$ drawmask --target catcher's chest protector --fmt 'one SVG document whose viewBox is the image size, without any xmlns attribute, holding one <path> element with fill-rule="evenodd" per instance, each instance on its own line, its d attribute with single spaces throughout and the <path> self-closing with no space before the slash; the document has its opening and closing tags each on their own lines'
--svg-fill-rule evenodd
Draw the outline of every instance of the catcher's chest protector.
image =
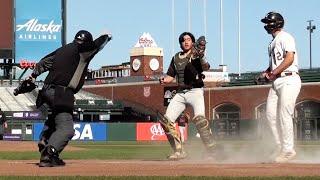
<svg viewBox="0 0 320 180">
<path fill-rule="evenodd" d="M 177 78 L 178 84 L 184 84 L 184 76 L 185 68 L 189 61 L 189 58 L 187 57 L 182 58 L 178 55 L 181 53 L 177 53 L 174 58 L 174 63 L 177 75 Z"/>
</svg>

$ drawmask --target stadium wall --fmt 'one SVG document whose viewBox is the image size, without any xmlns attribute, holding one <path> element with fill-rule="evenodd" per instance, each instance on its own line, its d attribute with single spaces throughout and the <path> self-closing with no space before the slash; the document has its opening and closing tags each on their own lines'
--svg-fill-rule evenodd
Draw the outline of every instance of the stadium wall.
<svg viewBox="0 0 320 180">
<path fill-rule="evenodd" d="M 228 103 L 237 105 L 240 109 L 240 119 L 256 119 L 256 108 L 260 105 L 266 102 L 270 85 L 264 85 L 262 86 L 253 86 L 231 87 L 226 87 L 206 88 L 204 94 L 205 98 L 206 116 L 210 119 L 214 119 L 214 112 L 216 107 Z M 83 90 L 117 101 L 131 102 L 131 104 L 142 104 L 146 107 L 156 111 L 165 112 L 164 99 L 164 86 L 162 86 L 157 82 L 150 82 L 146 83 L 135 83 L 118 85 L 116 84 L 85 86 Z M 303 83 L 300 93 L 297 100 L 297 103 L 307 100 L 311 100 L 320 101 L 320 96 L 319 92 L 320 83 Z"/>
</svg>

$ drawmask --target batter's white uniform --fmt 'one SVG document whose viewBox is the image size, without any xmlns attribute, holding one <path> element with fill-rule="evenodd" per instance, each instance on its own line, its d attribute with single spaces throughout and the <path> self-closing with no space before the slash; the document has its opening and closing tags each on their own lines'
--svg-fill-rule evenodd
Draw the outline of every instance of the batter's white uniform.
<svg viewBox="0 0 320 180">
<path fill-rule="evenodd" d="M 274 70 L 283 62 L 287 52 L 294 52 L 294 60 L 291 66 L 282 72 L 280 77 L 279 77 L 272 82 L 272 87 L 270 88 L 267 100 L 267 107 L 266 112 L 268 121 L 276 143 L 282 152 L 294 152 L 294 141 L 293 120 L 293 116 L 295 105 L 296 100 L 301 88 L 301 80 L 298 74 L 298 58 L 294 39 L 291 35 L 281 30 L 271 42 L 268 49 L 269 53 L 270 66 L 270 70 Z"/>
</svg>

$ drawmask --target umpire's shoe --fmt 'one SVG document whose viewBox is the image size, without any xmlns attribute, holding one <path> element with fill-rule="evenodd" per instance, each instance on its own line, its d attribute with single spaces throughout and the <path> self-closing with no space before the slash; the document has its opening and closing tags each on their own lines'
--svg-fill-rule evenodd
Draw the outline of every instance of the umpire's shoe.
<svg viewBox="0 0 320 180">
<path fill-rule="evenodd" d="M 41 153 L 45 148 L 48 143 L 47 142 L 45 139 L 41 138 L 41 140 L 39 140 L 38 145 L 39 152 Z"/>
<path fill-rule="evenodd" d="M 39 167 L 51 167 L 64 166 L 65 164 L 65 163 L 61 158 L 60 160 L 58 152 L 53 146 L 49 145 L 50 146 L 46 146 L 46 148 L 42 151 L 40 159 Z"/>
</svg>

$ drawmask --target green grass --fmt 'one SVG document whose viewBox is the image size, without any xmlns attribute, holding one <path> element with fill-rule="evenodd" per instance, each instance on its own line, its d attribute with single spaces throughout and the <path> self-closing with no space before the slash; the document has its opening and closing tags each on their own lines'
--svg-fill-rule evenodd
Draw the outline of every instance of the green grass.
<svg viewBox="0 0 320 180">
<path fill-rule="evenodd" d="M 169 146 L 165 143 L 134 143 L 132 142 L 128 143 L 122 142 L 100 143 L 74 142 L 69 145 L 70 146 L 78 147 L 82 150 L 72 151 L 65 151 L 60 154 L 63 159 L 100 159 L 104 160 L 109 159 L 133 159 L 156 160 L 161 160 L 166 158 L 167 154 L 171 151 Z M 39 152 L 35 151 L 11 152 L 7 152 L 5 151 L 0 153 L 0 159 L 13 160 L 28 160 L 39 159 Z"/>
<path fill-rule="evenodd" d="M 111 159 L 122 159 L 126 160 L 131 159 L 156 160 L 164 160 L 168 154 L 172 151 L 170 147 L 167 142 L 146 142 L 124 141 L 118 141 L 114 142 L 71 142 L 68 146 L 78 147 L 82 150 L 72 151 L 63 151 L 60 156 L 64 159 L 100 159 L 104 160 Z M 13 160 L 30 160 L 39 159 L 39 153 L 36 151 L 12 152 L 5 152 L 0 152 L 0 159 Z M 243 150 L 244 148 L 248 148 L 257 146 L 257 141 L 219 141 L 219 144 L 229 145 L 229 148 L 236 152 L 238 150 L 236 149 Z M 191 151 L 193 158 L 197 156 L 201 157 L 201 154 L 204 150 L 202 142 L 198 140 L 191 142 L 187 143 L 185 147 L 190 153 Z M 319 144 L 310 142 L 308 143 L 302 143 L 298 145 L 298 149 L 306 153 L 314 154 L 319 148 Z"/>
<path fill-rule="evenodd" d="M 35 159 L 39 159 L 39 153 L 34 151 L 30 152 L 32 151 L 16 152 L 8 152 L 4 151 L 6 152 L 1 152 L 0 155 L 0 159 L 5 160 L 26 160 Z"/>
<path fill-rule="evenodd" d="M 28 177 L 22 176 L 18 177 L 6 176 L 2 176 L 4 177 L 0 177 L 0 179 L 9 180 L 41 180 L 45 179 L 50 180 L 88 180 L 86 179 L 103 180 L 107 179 L 110 180 L 124 180 L 128 179 L 133 180 L 181 180 L 185 179 L 200 180 L 319 180 L 320 178 L 320 177 L 198 177 L 184 176 L 176 177 L 156 176 L 133 176 L 117 177 L 113 176 L 103 177 L 85 177 L 81 176 L 67 177 Z"/>
</svg>

